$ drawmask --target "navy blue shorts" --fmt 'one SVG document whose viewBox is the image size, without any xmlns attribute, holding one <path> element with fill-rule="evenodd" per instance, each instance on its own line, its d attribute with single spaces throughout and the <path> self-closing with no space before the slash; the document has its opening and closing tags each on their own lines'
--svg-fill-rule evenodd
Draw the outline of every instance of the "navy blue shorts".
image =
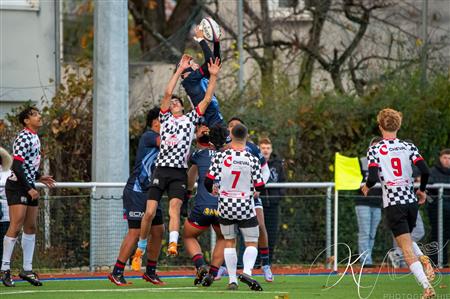
<svg viewBox="0 0 450 299">
<path fill-rule="evenodd" d="M 218 206 L 194 206 L 192 209 L 188 218 L 188 222 L 193 226 L 199 229 L 205 229 L 212 225 L 219 225 Z"/>
<path fill-rule="evenodd" d="M 137 192 L 127 188 L 124 188 L 123 195 L 124 219 L 127 219 L 129 224 L 129 228 L 140 228 L 140 223 L 145 211 L 148 197 L 147 193 Z M 163 219 L 162 210 L 159 204 L 155 216 L 152 222 L 152 225 L 161 225 L 164 223 Z"/>
</svg>

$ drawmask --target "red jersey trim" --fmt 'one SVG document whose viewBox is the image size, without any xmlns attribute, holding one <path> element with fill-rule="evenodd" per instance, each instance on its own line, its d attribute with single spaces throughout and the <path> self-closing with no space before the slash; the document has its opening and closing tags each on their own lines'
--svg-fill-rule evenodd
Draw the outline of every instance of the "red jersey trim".
<svg viewBox="0 0 450 299">
<path fill-rule="evenodd" d="M 196 111 L 199 116 L 203 116 L 203 112 L 202 114 L 201 112 L 198 105 L 197 105 L 195 109 L 196 109 Z"/>
<path fill-rule="evenodd" d="M 420 157 L 416 158 L 413 162 L 414 165 L 418 162 L 425 159 L 421 158 L 423 157 Z"/>
<path fill-rule="evenodd" d="M 211 144 L 209 143 L 204 143 L 198 142 L 198 145 L 208 148 L 211 148 Z"/>
<path fill-rule="evenodd" d="M 19 162 L 24 162 L 24 158 L 23 158 L 19 156 L 14 156 L 13 159 L 16 160 L 21 161 Z"/>
<path fill-rule="evenodd" d="M 38 133 L 36 132 L 31 129 L 27 127 L 23 128 L 27 131 L 29 131 L 31 133 L 36 135 Z"/>
<path fill-rule="evenodd" d="M 370 167 L 378 167 L 379 166 L 378 163 L 371 163 L 367 166 Z"/>
<path fill-rule="evenodd" d="M 170 108 L 166 110 L 160 109 L 160 112 L 163 114 L 165 114 L 169 112 Z"/>
<path fill-rule="evenodd" d="M 188 219 L 188 223 L 194 227 L 198 229 L 204 230 L 208 228 L 208 226 L 201 226 L 189 220 Z"/>
<path fill-rule="evenodd" d="M 263 186 L 264 184 L 264 182 L 260 182 L 253 185 L 256 187 Z"/>
<path fill-rule="evenodd" d="M 209 173 L 208 172 L 207 177 L 210 179 L 215 180 L 215 177 Z"/>
</svg>

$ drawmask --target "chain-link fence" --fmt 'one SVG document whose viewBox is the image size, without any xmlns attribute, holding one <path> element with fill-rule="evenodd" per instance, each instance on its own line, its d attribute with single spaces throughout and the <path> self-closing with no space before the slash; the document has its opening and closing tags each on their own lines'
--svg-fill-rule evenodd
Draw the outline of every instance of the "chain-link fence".
<svg viewBox="0 0 450 299">
<path fill-rule="evenodd" d="M 34 262 L 34 268 L 44 271 L 48 269 L 69 270 L 105 270 L 113 265 L 116 259 L 121 242 L 127 231 L 127 222 L 123 218 L 121 197 L 100 198 L 95 195 L 98 187 L 118 187 L 124 184 L 102 183 L 59 183 L 58 187 L 41 198 L 38 224 L 37 243 Z M 312 263 L 321 266 L 333 266 L 328 264 L 333 253 L 333 209 L 333 183 L 287 183 L 272 185 L 287 187 L 285 194 L 277 204 L 272 201 L 270 206 L 265 205 L 266 226 L 270 226 L 270 221 L 278 221 L 277 228 L 269 230 L 269 235 L 275 235 L 277 240 L 273 254 L 272 264 L 304 265 L 308 266 Z M 338 242 L 347 244 L 354 254 L 358 255 L 358 227 L 355 209 L 355 202 L 360 195 L 354 190 L 339 193 L 338 216 Z M 382 217 L 378 227 L 372 256 L 375 264 L 382 262 L 393 245 L 393 238 Z M 167 236 L 163 242 L 158 267 L 169 267 L 192 266 L 191 260 L 182 247 L 180 256 L 175 259 L 166 257 Z M 209 230 L 199 239 L 207 261 L 210 256 L 215 237 Z M 430 242 L 430 220 L 423 207 L 420 211 L 424 224 L 425 234 L 419 243 L 426 244 Z M 21 250 L 16 246 L 12 264 L 13 268 L 21 268 Z M 163 198 L 161 202 L 166 226 L 168 223 L 167 198 Z M 339 260 L 348 256 L 348 251 L 344 246 L 340 246 L 338 252 Z M 443 227 L 443 213 L 440 211 L 438 221 L 443 229 L 450 229 Z M 440 185 L 441 209 L 443 189 L 444 185 Z M 102 210 L 115 211 L 106 213 Z M 442 235 L 439 241 L 443 244 Z"/>
</svg>

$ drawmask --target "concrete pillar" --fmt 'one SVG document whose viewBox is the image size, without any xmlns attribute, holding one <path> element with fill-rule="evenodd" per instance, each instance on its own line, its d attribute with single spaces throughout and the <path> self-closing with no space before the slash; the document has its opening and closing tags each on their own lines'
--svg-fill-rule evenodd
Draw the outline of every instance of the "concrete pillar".
<svg viewBox="0 0 450 299">
<path fill-rule="evenodd" d="M 128 96 L 128 16 L 127 1 L 108 1 L 96 0 L 94 14 L 94 100 L 92 176 L 92 180 L 96 182 L 125 182 L 129 174 Z M 122 192 L 122 188 L 110 189 L 97 188 L 91 201 L 91 266 L 112 265 L 115 261 L 123 235 L 126 230 L 126 223 L 122 217 Z"/>
</svg>

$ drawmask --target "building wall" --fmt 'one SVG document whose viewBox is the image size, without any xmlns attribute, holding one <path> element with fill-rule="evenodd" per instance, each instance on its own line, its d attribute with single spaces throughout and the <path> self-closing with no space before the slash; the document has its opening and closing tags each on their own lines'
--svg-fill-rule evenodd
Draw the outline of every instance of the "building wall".
<svg viewBox="0 0 450 299">
<path fill-rule="evenodd" d="M 55 6 L 53 0 L 28 0 L 2 1 L 0 8 L 0 112 L 0 120 L 15 106 L 30 100 L 40 105 L 44 100 L 49 100 L 54 96 L 55 90 Z"/>
</svg>

